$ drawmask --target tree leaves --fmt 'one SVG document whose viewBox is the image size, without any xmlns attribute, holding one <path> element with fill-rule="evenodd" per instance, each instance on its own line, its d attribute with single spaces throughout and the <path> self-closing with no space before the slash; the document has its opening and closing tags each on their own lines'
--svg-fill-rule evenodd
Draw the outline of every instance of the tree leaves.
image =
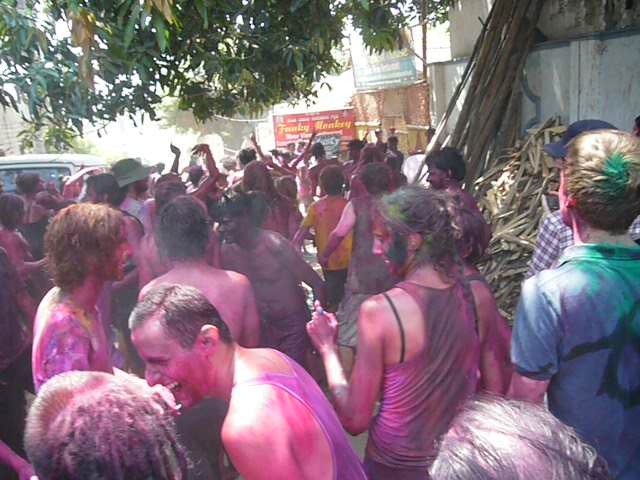
<svg viewBox="0 0 640 480">
<path fill-rule="evenodd" d="M 348 20 L 361 31 L 368 45 L 377 50 L 393 47 L 399 30 L 415 18 L 417 10 L 411 0 L 63 0 L 43 0 L 37 14 L 19 13 L 0 1 L 0 55 L 6 68 L 0 71 L 0 104 L 12 104 L 10 91 L 20 92 L 17 99 L 29 107 L 27 118 L 39 128 L 49 125 L 61 132 L 66 128 L 81 131 L 83 119 L 96 127 L 121 115 L 154 114 L 164 96 L 175 95 L 179 108 L 192 110 L 197 119 L 204 121 L 215 115 L 253 114 L 284 100 L 294 101 L 314 96 L 317 83 L 325 74 L 337 71 L 340 66 L 335 53 L 342 45 L 344 27 Z M 68 22 L 72 30 L 71 38 L 57 37 L 55 25 L 57 21 Z"/>
</svg>

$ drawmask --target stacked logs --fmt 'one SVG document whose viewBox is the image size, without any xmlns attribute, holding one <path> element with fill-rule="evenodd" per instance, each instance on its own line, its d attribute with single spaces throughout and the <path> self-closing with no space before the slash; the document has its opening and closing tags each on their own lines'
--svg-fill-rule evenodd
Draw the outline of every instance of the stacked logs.
<svg viewBox="0 0 640 480">
<path fill-rule="evenodd" d="M 485 216 L 491 223 L 493 236 L 484 258 L 478 266 L 492 287 L 499 308 L 503 316 L 511 322 L 515 313 L 521 285 L 528 267 L 535 244 L 540 221 L 549 211 L 545 195 L 551 192 L 557 192 L 559 179 L 554 160 L 543 153 L 542 148 L 544 144 L 559 140 L 566 129 L 557 119 L 550 119 L 540 127 L 528 131 L 529 136 L 492 161 L 490 166 L 474 184 L 474 193 Z"/>
</svg>

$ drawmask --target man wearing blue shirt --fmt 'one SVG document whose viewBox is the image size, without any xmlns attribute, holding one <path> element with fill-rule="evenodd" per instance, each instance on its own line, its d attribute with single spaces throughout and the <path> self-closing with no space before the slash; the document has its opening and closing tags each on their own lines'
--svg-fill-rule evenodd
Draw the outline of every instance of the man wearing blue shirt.
<svg viewBox="0 0 640 480">
<path fill-rule="evenodd" d="M 541 402 L 547 393 L 549 409 L 556 417 L 571 426 L 607 460 L 613 478 L 627 480 L 640 478 L 640 249 L 628 233 L 629 226 L 640 213 L 640 140 L 629 133 L 611 130 L 598 130 L 580 134 L 567 147 L 560 174 L 560 208 L 564 223 L 572 228 L 574 244 L 566 249 L 555 268 L 543 271 L 525 281 L 516 317 L 512 342 L 512 359 L 515 371 L 509 393 L 512 398 Z"/>
</svg>

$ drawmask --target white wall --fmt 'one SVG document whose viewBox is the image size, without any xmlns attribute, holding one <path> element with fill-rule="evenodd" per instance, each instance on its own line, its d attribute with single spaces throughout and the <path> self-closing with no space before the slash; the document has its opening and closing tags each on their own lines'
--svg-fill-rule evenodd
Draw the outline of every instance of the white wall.
<svg viewBox="0 0 640 480">
<path fill-rule="evenodd" d="M 522 124 L 523 128 L 540 123 L 552 116 L 560 116 L 564 122 L 569 123 L 580 119 L 597 118 L 608 121 L 622 129 L 629 130 L 633 120 L 640 112 L 640 29 L 633 31 L 594 35 L 571 41 L 548 43 L 537 46 L 529 56 L 525 67 Z M 439 121 L 467 63 L 463 60 L 440 63 L 429 66 L 432 85 L 431 111 L 434 125 Z M 461 97 L 448 126 L 448 132 L 453 128 L 463 101 Z"/>
<path fill-rule="evenodd" d="M 479 19 L 485 20 L 493 4 L 493 0 L 456 0 L 450 8 L 449 13 L 450 29 L 451 57 L 455 59 L 469 56 L 472 52 L 477 38 L 482 30 L 482 25 Z"/>
</svg>

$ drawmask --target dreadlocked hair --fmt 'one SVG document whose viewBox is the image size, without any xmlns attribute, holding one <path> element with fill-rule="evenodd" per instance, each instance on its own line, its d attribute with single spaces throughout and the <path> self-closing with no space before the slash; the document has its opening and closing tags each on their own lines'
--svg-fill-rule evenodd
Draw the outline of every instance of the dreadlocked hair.
<svg viewBox="0 0 640 480">
<path fill-rule="evenodd" d="M 25 444 L 28 455 L 40 479 L 95 480 L 99 479 L 120 480 L 181 480 L 187 478 L 188 460 L 185 452 L 178 440 L 176 432 L 169 414 L 161 414 L 162 406 L 149 391 L 145 393 L 129 384 L 135 380 L 125 380 L 105 373 L 93 372 L 67 372 L 53 378 L 43 386 L 29 414 L 25 438 Z"/>
<path fill-rule="evenodd" d="M 477 331 L 477 317 L 475 303 L 470 284 L 464 274 L 464 263 L 459 254 L 456 245 L 462 235 L 461 227 L 456 220 L 455 211 L 456 205 L 455 200 L 451 194 L 443 190 L 427 189 L 421 186 L 412 185 L 401 188 L 382 198 L 379 210 L 381 216 L 392 234 L 404 236 L 411 234 L 419 234 L 422 238 L 422 243 L 412 262 L 412 267 L 416 268 L 430 262 L 437 271 L 454 281 L 460 286 L 469 315 L 473 316 Z"/>
</svg>

